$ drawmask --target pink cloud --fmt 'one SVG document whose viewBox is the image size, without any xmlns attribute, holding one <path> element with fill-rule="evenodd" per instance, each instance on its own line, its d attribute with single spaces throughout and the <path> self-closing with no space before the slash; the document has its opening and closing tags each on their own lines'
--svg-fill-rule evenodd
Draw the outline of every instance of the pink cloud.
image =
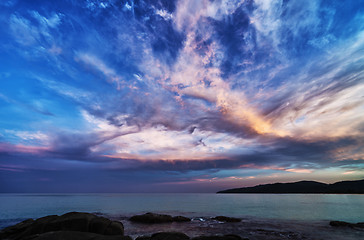
<svg viewBox="0 0 364 240">
<path fill-rule="evenodd" d="M 25 153 L 36 154 L 40 154 L 50 150 L 50 148 L 46 146 L 33 146 L 21 145 L 17 145 L 6 143 L 0 143 L 0 152 L 16 152 Z"/>
</svg>

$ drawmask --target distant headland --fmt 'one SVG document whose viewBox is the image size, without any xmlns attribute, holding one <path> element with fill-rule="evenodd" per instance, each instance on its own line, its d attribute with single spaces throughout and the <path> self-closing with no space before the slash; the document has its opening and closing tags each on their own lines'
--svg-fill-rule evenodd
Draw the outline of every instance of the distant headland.
<svg viewBox="0 0 364 240">
<path fill-rule="evenodd" d="M 249 187 L 229 189 L 217 192 L 218 193 L 283 193 L 287 193 L 312 194 L 364 194 L 364 178 L 363 180 L 351 181 L 342 181 L 331 184 L 327 184 L 319 182 L 311 181 L 303 181 L 288 183 L 279 183 L 259 185 L 253 187 Z"/>
</svg>

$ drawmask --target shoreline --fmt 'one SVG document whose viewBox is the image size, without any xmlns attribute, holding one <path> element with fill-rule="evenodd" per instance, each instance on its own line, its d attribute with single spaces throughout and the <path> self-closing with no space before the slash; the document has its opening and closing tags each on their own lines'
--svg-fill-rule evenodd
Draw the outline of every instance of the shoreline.
<svg viewBox="0 0 364 240">
<path fill-rule="evenodd" d="M 350 227 L 334 227 L 329 225 L 330 221 L 323 220 L 318 221 L 287 220 L 248 218 L 242 218 L 240 222 L 229 222 L 219 221 L 211 217 L 194 216 L 191 221 L 183 222 L 168 222 L 149 224 L 130 221 L 130 216 L 114 215 L 99 213 L 89 215 L 102 218 L 109 219 L 110 221 L 121 222 L 123 226 L 124 236 L 130 236 L 132 240 L 142 236 L 151 236 L 156 233 L 161 232 L 179 232 L 185 234 L 191 239 L 202 236 L 214 236 L 235 235 L 242 238 L 240 239 L 259 240 L 311 239 L 333 239 L 352 240 L 364 238 L 364 229 L 358 229 Z M 1 232 L 5 229 L 0 229 Z"/>
</svg>

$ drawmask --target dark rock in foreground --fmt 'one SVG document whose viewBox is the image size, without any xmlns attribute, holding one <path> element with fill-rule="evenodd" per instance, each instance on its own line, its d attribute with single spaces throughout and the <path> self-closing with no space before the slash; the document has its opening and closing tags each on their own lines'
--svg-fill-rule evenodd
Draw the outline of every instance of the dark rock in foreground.
<svg viewBox="0 0 364 240">
<path fill-rule="evenodd" d="M 192 220 L 186 217 L 180 216 L 173 217 L 169 215 L 160 214 L 152 213 L 147 213 L 140 215 L 132 216 L 129 220 L 133 222 L 144 223 L 158 223 L 177 222 L 183 222 L 190 221 Z"/>
<path fill-rule="evenodd" d="M 241 219 L 237 218 L 222 216 L 218 216 L 214 218 L 211 219 L 216 220 L 222 222 L 241 222 Z"/>
<path fill-rule="evenodd" d="M 364 222 L 356 223 L 350 223 L 343 221 L 330 221 L 330 225 L 334 227 L 342 227 L 359 228 L 364 228 Z"/>
<path fill-rule="evenodd" d="M 41 234 L 33 235 L 25 238 L 21 238 L 21 239 L 28 240 L 132 240 L 132 238 L 128 236 L 112 235 L 104 235 L 87 232 L 69 231 L 57 231 L 55 232 L 49 232 Z"/>
<path fill-rule="evenodd" d="M 79 237 L 72 237 L 72 239 L 102 239 L 103 236 L 108 235 L 115 235 L 122 236 L 124 233 L 124 228 L 122 222 L 112 221 L 106 218 L 87 213 L 71 212 L 60 216 L 54 215 L 43 217 L 36 220 L 29 219 L 10 227 L 3 229 L 0 233 L 0 239 L 9 239 L 13 240 L 28 239 L 70 239 L 65 237 L 73 234 L 72 233 L 76 234 Z M 114 238 L 106 238 L 109 239 L 116 239 Z"/>
<path fill-rule="evenodd" d="M 183 233 L 179 232 L 161 232 L 159 233 L 154 234 L 151 236 L 144 236 L 136 238 L 136 240 L 188 240 L 191 238 L 190 237 Z M 248 239 L 243 239 L 239 236 L 235 235 L 221 235 L 219 236 L 201 236 L 190 239 L 193 240 L 246 240 Z"/>
<path fill-rule="evenodd" d="M 173 222 L 173 217 L 169 215 L 158 214 L 152 213 L 144 213 L 146 214 L 132 216 L 129 220 L 133 222 L 148 223 L 160 223 Z"/>
<path fill-rule="evenodd" d="M 158 232 L 160 233 L 156 233 L 151 236 L 144 236 L 136 238 L 136 240 L 189 240 L 190 238 L 190 237 L 183 233 L 179 232 Z"/>
<path fill-rule="evenodd" d="M 337 182 L 332 184 L 328 184 L 312 181 L 304 181 L 289 183 L 279 183 L 260 185 L 252 187 L 238 188 L 230 189 L 217 192 L 220 193 L 321 193 L 344 194 L 364 194 L 364 180 L 359 180 L 357 181 L 345 181 Z"/>
<path fill-rule="evenodd" d="M 192 238 L 192 240 L 249 240 L 246 238 L 242 239 L 240 236 L 236 235 L 224 235 L 222 236 L 203 236 Z"/>
<path fill-rule="evenodd" d="M 173 221 L 176 222 L 187 222 L 191 221 L 191 219 L 183 216 L 175 216 L 174 218 L 173 216 Z"/>
</svg>

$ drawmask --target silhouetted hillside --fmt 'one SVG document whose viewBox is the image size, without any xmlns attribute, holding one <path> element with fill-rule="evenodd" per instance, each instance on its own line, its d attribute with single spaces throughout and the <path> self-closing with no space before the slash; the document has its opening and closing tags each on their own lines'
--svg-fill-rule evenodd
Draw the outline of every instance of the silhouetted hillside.
<svg viewBox="0 0 364 240">
<path fill-rule="evenodd" d="M 343 193 L 347 193 L 364 194 L 364 180 L 358 180 L 356 181 L 345 181 L 337 182 L 332 184 L 328 184 L 312 181 L 304 181 L 289 183 L 279 183 L 260 185 L 252 187 L 239 188 L 231 189 L 220 191 L 217 193 L 335 193 L 339 194 Z"/>
</svg>

